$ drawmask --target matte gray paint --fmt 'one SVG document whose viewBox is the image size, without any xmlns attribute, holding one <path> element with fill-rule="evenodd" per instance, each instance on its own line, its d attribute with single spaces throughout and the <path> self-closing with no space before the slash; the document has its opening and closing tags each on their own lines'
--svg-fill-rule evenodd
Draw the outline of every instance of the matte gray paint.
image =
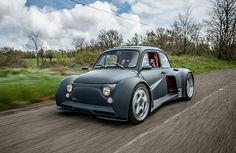
<svg viewBox="0 0 236 153">
<path fill-rule="evenodd" d="M 137 72 L 136 72 L 132 70 L 124 69 L 113 68 L 110 68 L 106 69 L 95 69 L 87 73 L 83 74 L 76 78 L 75 82 L 78 83 L 92 84 L 96 83 L 103 84 L 112 84 L 117 83 L 121 80 L 122 80 L 126 78 L 132 77 L 137 75 Z"/>
<path fill-rule="evenodd" d="M 150 94 L 151 102 L 151 111 L 155 110 L 158 107 L 162 104 L 168 101 L 178 99 L 178 94 L 167 94 L 167 82 L 166 77 L 171 76 L 175 76 L 177 89 L 181 88 L 184 92 L 186 84 L 186 77 L 188 73 L 192 73 L 189 69 L 175 68 L 154 68 L 150 70 L 142 70 L 141 65 L 143 55 L 147 52 L 153 51 L 165 53 L 161 50 L 157 48 L 141 46 L 142 47 L 134 46 L 132 47 L 126 47 L 111 49 L 107 51 L 118 50 L 132 50 L 139 51 L 139 55 L 140 54 L 137 66 L 133 69 L 107 68 L 109 69 L 94 69 L 87 73 L 83 74 L 79 76 L 72 76 L 64 79 L 61 83 L 57 91 L 56 100 L 57 106 L 62 107 L 62 109 L 66 109 L 68 111 L 76 111 L 80 110 L 88 112 L 102 118 L 110 119 L 115 120 L 128 120 L 128 115 L 130 103 L 133 91 L 136 86 L 140 83 L 145 84 L 149 90 Z M 112 89 L 111 97 L 113 98 L 113 103 L 111 104 L 106 103 L 107 98 L 102 93 L 102 88 L 109 85 Z M 73 99 L 69 99 L 65 98 L 66 93 L 66 86 L 71 83 L 75 88 L 70 96 L 75 98 Z M 186 94 L 183 92 L 182 94 L 183 98 Z M 88 100 L 85 104 L 81 99 L 85 101 Z M 79 95 L 78 92 L 82 92 Z"/>
</svg>

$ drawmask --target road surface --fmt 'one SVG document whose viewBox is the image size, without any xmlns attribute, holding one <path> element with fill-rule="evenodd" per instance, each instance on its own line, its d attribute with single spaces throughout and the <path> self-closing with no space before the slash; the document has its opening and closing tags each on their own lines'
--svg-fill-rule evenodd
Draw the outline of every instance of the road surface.
<svg viewBox="0 0 236 153">
<path fill-rule="evenodd" d="M 149 116 L 144 123 L 136 126 L 126 123 L 108 121 L 81 114 L 65 114 L 57 112 L 55 105 L 46 105 L 39 107 L 35 107 L 25 110 L 20 110 L 13 113 L 5 113 L 0 115 L 0 153 L 37 153 L 54 152 L 58 153 L 81 152 L 101 152 L 105 153 L 118 152 L 161 152 L 165 153 L 169 152 L 184 153 L 195 152 L 206 153 L 210 152 L 219 153 L 236 153 L 236 69 L 228 69 L 195 76 L 195 91 L 194 96 L 191 101 L 187 102 L 183 101 L 177 101 L 166 104 L 161 107 Z"/>
</svg>

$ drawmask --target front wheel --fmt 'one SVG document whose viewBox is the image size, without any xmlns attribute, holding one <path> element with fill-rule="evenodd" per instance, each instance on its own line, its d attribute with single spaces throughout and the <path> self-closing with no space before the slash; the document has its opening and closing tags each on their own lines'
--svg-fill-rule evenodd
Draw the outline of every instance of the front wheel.
<svg viewBox="0 0 236 153">
<path fill-rule="evenodd" d="M 188 74 L 185 81 L 186 81 L 185 86 L 185 95 L 184 99 L 186 100 L 190 100 L 192 98 L 194 90 L 194 79 L 192 73 L 188 73 Z"/>
<path fill-rule="evenodd" d="M 131 123 L 135 124 L 139 124 L 143 122 L 146 118 L 149 112 L 150 102 L 150 96 L 148 90 L 146 86 L 142 84 L 138 84 L 140 85 L 137 85 L 133 92 L 130 106 L 129 111 L 129 119 Z"/>
</svg>

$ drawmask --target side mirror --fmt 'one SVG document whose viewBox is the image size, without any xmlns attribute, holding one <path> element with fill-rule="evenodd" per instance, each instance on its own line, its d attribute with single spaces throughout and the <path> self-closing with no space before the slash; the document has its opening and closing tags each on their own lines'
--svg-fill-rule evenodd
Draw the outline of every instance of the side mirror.
<svg viewBox="0 0 236 153">
<path fill-rule="evenodd" d="M 80 69 L 84 70 L 88 70 L 89 69 L 88 66 L 84 66 Z"/>
<path fill-rule="evenodd" d="M 152 66 L 150 65 L 145 65 L 147 66 L 143 66 L 142 69 L 143 70 L 148 70 L 152 69 Z"/>
</svg>

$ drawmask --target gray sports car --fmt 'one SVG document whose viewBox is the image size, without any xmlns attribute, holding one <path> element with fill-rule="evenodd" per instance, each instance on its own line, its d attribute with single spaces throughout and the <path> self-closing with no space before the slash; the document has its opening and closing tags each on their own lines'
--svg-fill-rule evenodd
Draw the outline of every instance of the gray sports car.
<svg viewBox="0 0 236 153">
<path fill-rule="evenodd" d="M 71 76 L 64 79 L 60 84 L 56 94 L 56 103 L 59 110 L 70 112 L 85 112 L 90 113 L 100 118 L 124 121 L 129 121 L 135 124 L 142 123 L 149 114 L 161 105 L 166 102 L 182 98 L 189 101 L 192 98 L 194 89 L 194 79 L 193 74 L 190 70 L 181 68 L 171 68 L 168 58 L 165 52 L 157 48 L 142 46 L 132 46 L 130 47 L 125 47 L 110 49 L 102 53 L 98 59 L 92 70 L 87 73 L 77 76 Z"/>
</svg>

